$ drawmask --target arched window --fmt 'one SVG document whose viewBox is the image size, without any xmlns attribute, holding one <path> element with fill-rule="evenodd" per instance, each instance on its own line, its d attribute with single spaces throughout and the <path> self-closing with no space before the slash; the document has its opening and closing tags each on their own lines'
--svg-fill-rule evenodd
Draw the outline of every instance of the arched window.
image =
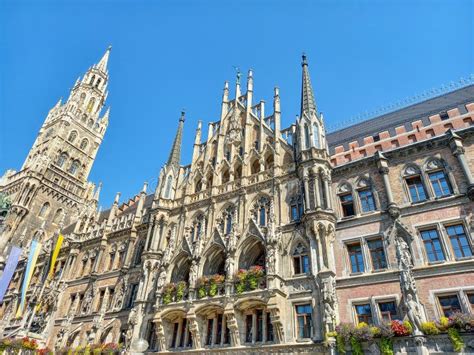
<svg viewBox="0 0 474 355">
<path fill-rule="evenodd" d="M 421 202 L 426 200 L 427 198 L 426 190 L 423 181 L 421 173 L 418 167 L 414 166 L 408 166 L 404 172 L 404 178 L 406 183 L 410 198 L 411 202 Z"/>
<path fill-rule="evenodd" d="M 257 159 L 256 158 L 251 167 L 251 173 L 254 174 L 259 173 L 260 171 L 260 161 Z"/>
<path fill-rule="evenodd" d="M 68 157 L 69 156 L 65 153 L 62 153 L 59 157 L 57 163 L 57 164 L 59 167 L 63 167 L 64 163 L 67 161 Z"/>
<path fill-rule="evenodd" d="M 101 78 L 99 78 L 96 83 L 95 86 L 97 89 L 101 83 Z"/>
<path fill-rule="evenodd" d="M 90 98 L 87 108 L 87 112 L 90 113 L 93 111 L 94 106 L 95 102 L 95 98 L 93 97 L 91 98 Z"/>
<path fill-rule="evenodd" d="M 196 193 L 202 190 L 202 179 L 200 179 L 196 181 L 195 187 L 195 191 Z"/>
<path fill-rule="evenodd" d="M 95 76 L 94 74 L 91 78 L 90 82 L 89 83 L 91 86 L 94 82 L 95 80 Z"/>
<path fill-rule="evenodd" d="M 164 197 L 166 198 L 170 198 L 171 191 L 172 185 L 172 175 L 168 176 L 166 181 L 165 192 Z"/>
<path fill-rule="evenodd" d="M 306 248 L 302 243 L 298 243 L 293 252 L 293 261 L 294 273 L 295 275 L 309 273 L 310 269 L 309 258 L 308 253 Z"/>
<path fill-rule="evenodd" d="M 338 195 L 340 200 L 342 213 L 343 217 L 347 217 L 354 216 L 355 214 L 355 209 L 351 186 L 347 183 L 341 185 L 338 189 Z"/>
<path fill-rule="evenodd" d="M 370 181 L 364 178 L 358 182 L 357 187 L 357 192 L 360 202 L 360 206 L 363 213 L 371 212 L 376 210 L 377 208 L 372 187 Z"/>
<path fill-rule="evenodd" d="M 313 123 L 313 143 L 314 147 L 319 149 L 320 147 L 319 129 L 319 126 L 315 123 Z"/>
<path fill-rule="evenodd" d="M 310 137 L 309 128 L 307 124 L 305 122 L 304 127 L 304 135 L 305 149 L 309 149 L 310 147 Z"/>
<path fill-rule="evenodd" d="M 83 150 L 86 149 L 88 145 L 88 141 L 85 137 L 81 142 L 80 146 L 80 150 L 81 149 Z"/>
<path fill-rule="evenodd" d="M 86 94 L 84 93 L 83 92 L 80 96 L 79 103 L 80 108 L 84 103 L 85 102 Z"/>
<path fill-rule="evenodd" d="M 267 170 L 272 168 L 274 164 L 274 159 L 273 154 L 268 154 L 265 160 L 265 169 Z"/>
<path fill-rule="evenodd" d="M 222 184 L 229 182 L 230 178 L 230 174 L 228 169 L 225 169 L 222 174 Z"/>
<path fill-rule="evenodd" d="M 54 223 L 56 224 L 60 222 L 63 212 L 64 211 L 60 208 L 56 210 L 53 220 L 53 224 Z"/>
<path fill-rule="evenodd" d="M 445 170 L 444 165 L 440 160 L 436 159 L 431 159 L 426 165 L 426 170 L 432 189 L 434 196 L 438 198 L 452 195 L 453 191 L 447 174 Z"/>
<path fill-rule="evenodd" d="M 75 140 L 77 136 L 77 132 L 75 131 L 71 131 L 69 135 L 68 140 L 71 143 L 73 143 Z"/>
<path fill-rule="evenodd" d="M 80 165 L 80 164 L 77 160 L 75 161 L 71 164 L 71 165 L 69 169 L 69 173 L 73 175 L 76 175 L 79 169 Z"/>
<path fill-rule="evenodd" d="M 49 210 L 50 206 L 49 202 L 45 202 L 42 206 L 39 212 L 38 216 L 41 217 L 46 217 L 47 214 Z"/>
</svg>

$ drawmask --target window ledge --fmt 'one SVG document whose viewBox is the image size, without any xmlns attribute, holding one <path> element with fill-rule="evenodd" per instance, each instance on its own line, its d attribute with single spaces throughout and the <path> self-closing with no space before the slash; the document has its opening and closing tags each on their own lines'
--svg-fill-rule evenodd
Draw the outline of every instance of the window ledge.
<svg viewBox="0 0 474 355">
<path fill-rule="evenodd" d="M 453 259 L 456 261 L 464 261 L 474 259 L 474 256 L 466 256 L 468 257 L 463 257 Z"/>
<path fill-rule="evenodd" d="M 443 261 L 438 261 L 428 262 L 428 265 L 437 265 L 446 263 L 446 260 L 441 260 Z"/>
<path fill-rule="evenodd" d="M 297 338 L 296 341 L 298 343 L 307 343 L 312 342 L 312 338 Z"/>
<path fill-rule="evenodd" d="M 380 273 L 388 271 L 388 268 L 381 268 L 383 269 L 378 269 L 370 271 L 373 273 Z"/>
<path fill-rule="evenodd" d="M 365 274 L 365 272 L 352 272 L 354 273 L 350 273 L 349 276 L 360 276 Z"/>
</svg>

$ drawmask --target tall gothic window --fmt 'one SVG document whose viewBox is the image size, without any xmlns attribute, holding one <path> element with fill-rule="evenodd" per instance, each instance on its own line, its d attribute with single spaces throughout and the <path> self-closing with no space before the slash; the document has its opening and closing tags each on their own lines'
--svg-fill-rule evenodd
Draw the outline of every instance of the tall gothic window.
<svg viewBox="0 0 474 355">
<path fill-rule="evenodd" d="M 63 213 L 63 210 L 60 208 L 56 210 L 53 220 L 53 223 L 57 223 L 56 224 L 60 222 L 61 217 Z"/>
<path fill-rule="evenodd" d="M 313 123 L 313 144 L 315 148 L 320 148 L 319 128 L 319 126 L 315 123 Z"/>
<path fill-rule="evenodd" d="M 95 98 L 93 97 L 91 98 L 90 98 L 87 108 L 87 112 L 90 113 L 93 111 L 94 106 L 95 102 Z"/>
<path fill-rule="evenodd" d="M 64 163 L 67 161 L 68 155 L 66 153 L 62 153 L 59 157 L 57 163 L 57 164 L 59 167 L 63 167 Z"/>
<path fill-rule="evenodd" d="M 165 191 L 165 198 L 170 198 L 172 183 L 172 177 L 171 175 L 167 177 Z"/>
<path fill-rule="evenodd" d="M 50 208 L 50 206 L 49 202 L 45 202 L 42 206 L 39 212 L 38 216 L 41 217 L 46 217 L 47 214 Z"/>
<path fill-rule="evenodd" d="M 69 169 L 69 173 L 73 175 L 76 175 L 79 169 L 79 167 L 80 165 L 78 161 L 76 161 L 78 160 L 74 161 L 71 165 Z"/>
<path fill-rule="evenodd" d="M 309 128 L 307 124 L 304 124 L 304 135 L 305 149 L 309 149 L 310 147 L 310 137 Z"/>
<path fill-rule="evenodd" d="M 88 145 L 88 141 L 85 137 L 81 142 L 80 147 L 80 149 L 85 150 Z"/>
<path fill-rule="evenodd" d="M 438 159 L 431 159 L 426 165 L 426 169 L 431 186 L 435 197 L 443 197 L 447 196 L 452 195 L 453 191 L 447 174 L 445 170 L 444 164 Z"/>
<path fill-rule="evenodd" d="M 94 74 L 91 78 L 90 82 L 89 83 L 91 86 L 94 82 L 95 80 L 95 76 Z"/>
<path fill-rule="evenodd" d="M 69 135 L 68 140 L 71 143 L 73 143 L 75 140 L 77 136 L 77 132 L 75 131 L 71 131 Z"/>
</svg>

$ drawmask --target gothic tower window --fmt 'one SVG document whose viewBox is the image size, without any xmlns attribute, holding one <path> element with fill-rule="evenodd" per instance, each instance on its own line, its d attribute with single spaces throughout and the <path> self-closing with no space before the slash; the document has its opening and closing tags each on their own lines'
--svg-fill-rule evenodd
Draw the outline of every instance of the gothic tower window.
<svg viewBox="0 0 474 355">
<path fill-rule="evenodd" d="M 313 123 L 313 143 L 314 147 L 319 149 L 320 148 L 319 131 L 319 126 L 315 123 Z"/>
<path fill-rule="evenodd" d="M 83 105 L 85 101 L 86 95 L 87 94 L 83 93 L 80 96 L 79 103 L 79 107 L 83 107 L 81 106 Z"/>
<path fill-rule="evenodd" d="M 71 131 L 73 132 L 70 132 L 68 139 L 68 140 L 70 143 L 74 143 L 75 140 L 77 136 L 77 132 L 75 131 Z"/>
<path fill-rule="evenodd" d="M 172 177 L 171 175 L 167 177 L 166 185 L 165 188 L 165 192 L 164 197 L 166 198 L 170 198 L 172 183 Z"/>
<path fill-rule="evenodd" d="M 260 171 L 260 163 L 258 159 L 255 159 L 253 163 L 252 164 L 251 169 L 251 173 L 254 174 L 259 173 Z"/>
<path fill-rule="evenodd" d="M 99 78 L 96 83 L 95 86 L 97 89 L 101 83 L 101 78 Z"/>
<path fill-rule="evenodd" d="M 93 97 L 91 98 L 90 98 L 87 108 L 87 112 L 90 113 L 93 111 L 94 106 L 95 102 L 95 98 Z"/>
<path fill-rule="evenodd" d="M 42 206 L 39 212 L 38 216 L 41 217 L 46 217 L 47 214 L 50 208 L 50 204 L 47 202 L 45 202 Z"/>
<path fill-rule="evenodd" d="M 223 184 L 229 182 L 230 178 L 230 173 L 228 169 L 225 169 L 222 174 L 222 182 Z"/>
<path fill-rule="evenodd" d="M 95 76 L 94 74 L 91 78 L 90 82 L 89 83 L 91 86 L 94 82 L 95 80 Z"/>
<path fill-rule="evenodd" d="M 80 149 L 84 150 L 85 149 L 86 149 L 88 145 L 88 141 L 85 137 L 81 142 Z"/>
<path fill-rule="evenodd" d="M 74 161 L 71 165 L 69 169 L 69 173 L 73 175 L 76 175 L 79 169 L 80 165 L 78 161 L 76 161 L 78 160 Z"/>
<path fill-rule="evenodd" d="M 57 163 L 57 164 L 59 167 L 63 167 L 64 163 L 67 161 L 68 157 L 69 156 L 65 153 L 62 153 L 59 157 Z"/>
<path fill-rule="evenodd" d="M 309 149 L 310 147 L 310 137 L 309 128 L 307 124 L 305 122 L 304 127 L 304 135 L 305 149 Z"/>
<path fill-rule="evenodd" d="M 60 208 L 56 210 L 53 220 L 54 221 L 52 222 L 56 224 L 60 222 L 61 217 L 63 213 L 63 210 Z"/>
</svg>

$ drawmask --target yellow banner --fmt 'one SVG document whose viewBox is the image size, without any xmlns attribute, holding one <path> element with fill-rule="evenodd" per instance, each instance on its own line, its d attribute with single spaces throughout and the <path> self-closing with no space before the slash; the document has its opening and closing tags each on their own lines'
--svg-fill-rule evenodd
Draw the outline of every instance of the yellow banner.
<svg viewBox="0 0 474 355">
<path fill-rule="evenodd" d="M 50 265 L 50 269 L 48 274 L 48 278 L 50 279 L 53 278 L 54 274 L 54 270 L 58 255 L 59 255 L 60 249 L 62 245 L 63 241 L 64 238 L 62 234 L 59 234 L 56 244 L 56 245 L 52 254 Z"/>
</svg>

